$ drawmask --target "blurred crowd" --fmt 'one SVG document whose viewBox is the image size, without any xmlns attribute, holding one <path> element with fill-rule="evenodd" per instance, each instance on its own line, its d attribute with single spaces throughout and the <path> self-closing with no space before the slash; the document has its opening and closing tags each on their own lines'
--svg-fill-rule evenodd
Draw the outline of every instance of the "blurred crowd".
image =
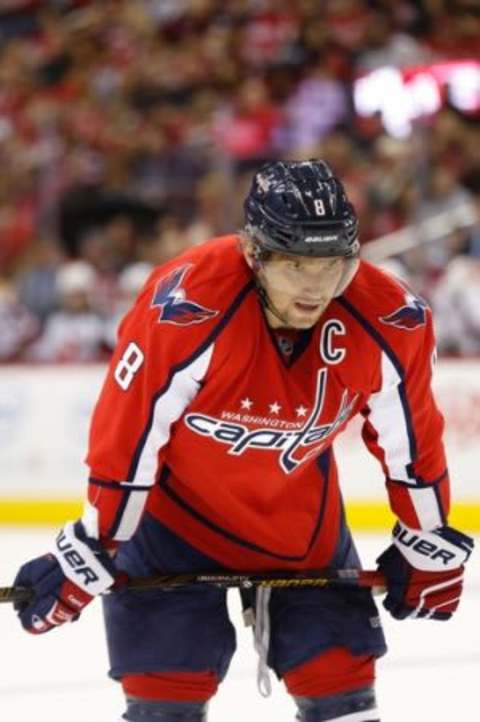
<svg viewBox="0 0 480 722">
<path fill-rule="evenodd" d="M 416 246 L 385 261 L 385 266 L 405 279 L 435 306 L 440 353 L 458 355 L 480 354 L 480 142 L 477 113 L 461 111 L 452 103 L 446 86 L 441 109 L 416 120 L 408 137 L 393 137 L 386 132 L 379 112 L 364 117 L 354 110 L 353 89 L 356 78 L 384 66 L 403 68 L 450 60 L 480 59 L 480 5 L 476 0 L 180 0 L 0 0 L 0 362 L 86 362 L 106 359 L 114 346 L 117 324 L 153 267 L 207 238 L 236 230 L 242 223 L 242 203 L 252 172 L 269 158 L 325 158 L 343 181 L 359 215 L 362 244 L 445 213 L 459 215 L 459 228 L 439 230 L 435 242 Z"/>
</svg>

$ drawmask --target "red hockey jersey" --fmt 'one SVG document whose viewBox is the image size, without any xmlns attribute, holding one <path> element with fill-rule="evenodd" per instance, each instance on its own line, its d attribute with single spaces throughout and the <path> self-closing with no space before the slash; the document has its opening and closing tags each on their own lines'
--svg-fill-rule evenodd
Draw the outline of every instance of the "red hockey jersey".
<svg viewBox="0 0 480 722">
<path fill-rule="evenodd" d="M 332 442 L 357 412 L 364 416 L 363 439 L 384 469 L 389 498 L 394 513 L 411 527 L 429 529 L 444 524 L 448 510 L 448 479 L 442 440 L 443 420 L 435 404 L 430 387 L 434 343 L 430 309 L 392 277 L 363 261 L 345 293 L 331 302 L 317 324 L 288 358 L 280 350 L 266 319 L 251 271 L 239 249 L 237 236 L 225 236 L 198 246 L 154 271 L 135 304 L 122 323 L 117 347 L 93 416 L 87 461 L 91 474 L 85 517 L 91 530 L 105 540 L 124 541 L 133 535 L 145 509 L 197 549 L 234 569 L 303 568 L 329 564 L 339 531 L 342 506 Z"/>
</svg>

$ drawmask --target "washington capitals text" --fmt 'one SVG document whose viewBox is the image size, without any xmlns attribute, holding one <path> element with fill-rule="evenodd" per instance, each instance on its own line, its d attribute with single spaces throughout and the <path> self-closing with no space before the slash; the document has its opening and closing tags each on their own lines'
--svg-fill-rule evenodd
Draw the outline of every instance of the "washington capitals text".
<svg viewBox="0 0 480 722">
<path fill-rule="evenodd" d="M 190 413 L 185 416 L 185 424 L 195 433 L 212 438 L 231 447 L 227 453 L 238 456 L 251 448 L 277 451 L 281 451 L 279 463 L 285 473 L 290 473 L 306 460 L 321 453 L 326 441 L 349 417 L 357 397 L 355 396 L 349 400 L 347 390 L 344 391 L 336 417 L 331 423 L 316 426 L 325 402 L 328 370 L 323 368 L 318 372 L 316 398 L 313 411 L 302 427 L 295 431 L 276 430 L 271 428 L 259 428 L 251 430 L 243 424 L 227 422 L 204 414 Z"/>
</svg>

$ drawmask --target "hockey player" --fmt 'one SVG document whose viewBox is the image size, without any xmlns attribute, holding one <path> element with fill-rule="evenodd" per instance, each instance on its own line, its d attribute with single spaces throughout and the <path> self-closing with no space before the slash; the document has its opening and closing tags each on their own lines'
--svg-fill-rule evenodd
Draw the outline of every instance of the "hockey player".
<svg viewBox="0 0 480 722">
<path fill-rule="evenodd" d="M 22 565 L 15 582 L 35 589 L 35 601 L 16 607 L 24 628 L 38 634 L 76 618 L 93 597 L 117 584 L 118 590 L 103 599 L 112 677 L 121 681 L 127 701 L 123 721 L 136 722 L 199 722 L 206 720 L 207 704 L 225 675 L 236 645 L 223 590 L 199 586 L 139 593 L 122 588 L 118 575 L 145 576 L 163 572 L 290 569 L 360 566 L 345 519 L 332 442 L 355 414 L 364 416 L 362 438 L 383 467 L 391 507 L 398 519 L 390 546 L 379 556 L 378 565 L 388 581 L 384 606 L 396 618 L 448 619 L 458 607 L 464 568 L 474 542 L 448 525 L 449 481 L 441 438 L 443 423 L 430 389 L 434 343 L 431 314 L 425 303 L 384 272 L 359 259 L 358 220 L 341 184 L 323 161 L 269 163 L 256 173 L 245 204 L 246 224 L 243 233 L 214 239 L 155 269 L 120 327 L 118 344 L 93 416 L 87 460 L 91 473 L 83 518 L 64 527 L 49 553 Z M 274 670 L 298 705 L 298 722 L 379 722 L 374 691 L 374 660 L 385 652 L 384 637 L 369 590 L 305 589 L 276 589 L 257 594 L 255 636 L 261 660 L 260 682 L 267 687 L 266 664 Z"/>
</svg>

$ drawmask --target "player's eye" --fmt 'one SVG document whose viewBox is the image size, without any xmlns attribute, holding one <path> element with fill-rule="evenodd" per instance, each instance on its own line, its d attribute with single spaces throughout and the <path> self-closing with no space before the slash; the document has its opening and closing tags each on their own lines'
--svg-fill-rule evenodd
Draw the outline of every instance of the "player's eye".
<svg viewBox="0 0 480 722">
<path fill-rule="evenodd" d="M 301 270 L 302 266 L 301 262 L 297 260 L 291 260 L 287 262 L 287 267 L 292 270 L 297 270 L 295 271 Z"/>
</svg>

